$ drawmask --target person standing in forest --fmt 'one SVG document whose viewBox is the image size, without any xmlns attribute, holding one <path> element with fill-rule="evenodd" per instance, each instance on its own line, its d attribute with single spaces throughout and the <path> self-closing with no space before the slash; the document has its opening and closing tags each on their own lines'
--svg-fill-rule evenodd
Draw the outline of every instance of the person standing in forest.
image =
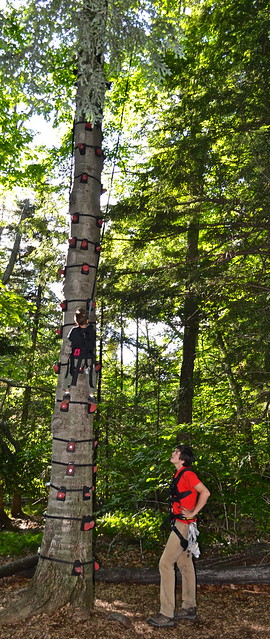
<svg viewBox="0 0 270 639">
<path fill-rule="evenodd" d="M 191 468 L 194 457 L 191 447 L 186 445 L 177 445 L 171 456 L 170 462 L 175 466 L 175 473 L 170 488 L 170 517 L 172 530 L 159 563 L 160 579 L 160 612 L 155 616 L 147 618 L 147 623 L 157 628 L 172 627 L 179 620 L 195 620 L 197 615 L 196 600 L 196 582 L 194 565 L 188 541 L 189 531 L 195 530 L 197 515 L 206 503 L 210 495 L 209 491 Z M 182 576 L 182 610 L 175 610 L 175 573 L 174 566 L 176 562 Z"/>
</svg>

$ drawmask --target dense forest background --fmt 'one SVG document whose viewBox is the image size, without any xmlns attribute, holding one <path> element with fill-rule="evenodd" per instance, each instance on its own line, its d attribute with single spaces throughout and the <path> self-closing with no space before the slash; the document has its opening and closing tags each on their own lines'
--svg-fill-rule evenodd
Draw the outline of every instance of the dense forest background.
<svg viewBox="0 0 270 639">
<path fill-rule="evenodd" d="M 269 435 L 270 377 L 269 303 L 270 105 L 270 13 L 266 0 L 193 1 L 177 5 L 182 55 L 166 51 L 163 72 L 149 79 L 144 67 L 137 64 L 136 41 L 123 56 L 121 73 L 114 76 L 108 65 L 108 86 L 103 132 L 106 152 L 102 247 L 97 290 L 98 347 L 102 370 L 98 391 L 99 407 L 95 422 L 99 441 L 97 482 L 95 494 L 98 530 L 114 535 L 124 529 L 149 544 L 155 544 L 166 507 L 168 481 L 172 471 L 169 463 L 170 451 L 177 441 L 192 444 L 196 454 L 195 469 L 212 494 L 200 524 L 205 542 L 234 548 L 243 539 L 260 538 L 269 520 Z M 12 517 L 42 512 L 46 504 L 51 448 L 50 420 L 53 408 L 56 375 L 52 365 L 58 362 L 61 318 L 61 278 L 56 274 L 64 261 L 69 221 L 65 215 L 72 163 L 72 120 L 76 66 L 66 40 L 46 50 L 46 75 L 41 65 L 35 96 L 27 54 L 35 35 L 29 26 L 29 9 L 13 10 L 12 6 L 1 16 L 4 38 L 1 75 L 5 75 L 0 94 L 1 220 L 0 265 L 1 269 L 0 474 L 0 515 L 3 528 L 12 526 Z M 32 116 L 40 115 L 53 126 L 48 145 L 36 144 Z M 10 46 L 17 57 L 18 73 L 9 72 L 5 55 Z"/>
</svg>

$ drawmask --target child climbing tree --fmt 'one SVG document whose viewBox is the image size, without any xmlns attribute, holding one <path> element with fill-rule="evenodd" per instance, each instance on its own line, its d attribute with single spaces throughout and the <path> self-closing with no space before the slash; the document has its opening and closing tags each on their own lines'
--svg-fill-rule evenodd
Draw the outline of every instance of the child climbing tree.
<svg viewBox="0 0 270 639">
<path fill-rule="evenodd" d="M 81 357 L 83 349 L 67 338 L 74 325 L 74 316 L 78 308 L 87 325 L 92 327 L 92 336 L 95 330 L 95 310 L 96 280 L 100 251 L 100 234 L 102 219 L 100 215 L 101 175 L 104 158 L 101 127 L 106 84 L 103 65 L 105 49 L 106 23 L 109 15 L 114 32 L 110 44 L 110 50 L 118 61 L 133 54 L 138 64 L 138 50 L 145 65 L 148 45 L 148 65 L 155 64 L 154 77 L 160 77 L 165 71 L 164 53 L 168 47 L 178 54 L 181 48 L 174 32 L 173 21 L 177 25 L 177 15 L 172 15 L 173 3 L 169 0 L 146 2 L 134 0 L 122 0 L 116 3 L 105 0 L 95 0 L 67 2 L 38 1 L 30 4 L 28 24 L 29 36 L 33 43 L 31 55 L 26 45 L 26 56 L 32 55 L 33 69 L 35 51 L 39 62 L 38 74 L 31 73 L 29 84 L 32 92 L 46 91 L 46 81 L 42 88 L 38 83 L 45 60 L 53 59 L 52 52 L 41 59 L 38 50 L 50 31 L 52 45 L 61 35 L 61 29 L 65 31 L 63 56 L 67 50 L 69 33 L 77 32 L 76 111 L 74 126 L 74 164 L 73 183 L 69 209 L 71 228 L 66 264 L 60 270 L 64 280 L 64 298 L 61 304 L 63 319 L 59 332 L 63 339 L 59 361 L 54 367 L 58 377 L 55 405 L 52 421 L 52 450 L 51 475 L 48 505 L 45 515 L 45 529 L 36 572 L 29 589 L 21 600 L 0 615 L 2 620 L 24 617 L 39 611 L 50 611 L 69 603 L 77 607 L 90 610 L 94 595 L 93 576 L 97 565 L 93 556 L 92 535 L 95 524 L 92 509 L 92 494 L 96 469 L 96 444 L 93 421 L 96 404 L 95 396 L 97 366 L 93 368 L 94 355 L 91 349 L 90 368 L 87 357 Z M 11 11 L 9 29 L 13 27 L 17 14 Z M 73 374 L 69 380 L 69 364 L 72 359 Z M 129 44 L 125 50 L 123 44 L 126 37 Z M 74 59 L 74 52 L 65 61 Z M 54 23 L 57 27 L 53 37 Z"/>
<path fill-rule="evenodd" d="M 52 422 L 52 467 L 48 507 L 45 515 L 46 523 L 37 571 L 31 587 L 31 607 L 33 603 L 33 593 L 37 593 L 39 608 L 42 601 L 48 611 L 71 600 L 75 606 L 88 608 L 93 603 L 93 573 L 96 567 L 92 551 L 92 533 L 94 525 L 92 502 L 95 469 L 95 438 L 93 428 L 93 415 L 96 405 L 94 397 L 96 380 L 92 372 L 90 381 L 88 366 L 81 360 L 77 379 L 73 377 L 68 393 L 62 394 L 67 382 L 66 377 L 71 344 L 66 338 L 74 322 L 74 313 L 79 306 L 89 315 L 89 326 L 95 327 L 95 287 L 100 248 L 100 229 L 102 222 L 100 215 L 101 174 L 103 162 L 102 139 L 100 115 L 102 111 L 105 85 L 103 70 L 103 41 L 100 35 L 105 31 L 107 0 L 100 0 L 92 10 L 86 7 L 82 9 L 80 39 L 83 47 L 79 57 L 77 105 L 74 127 L 74 167 L 73 188 L 70 199 L 71 233 L 66 264 L 62 271 L 64 279 L 64 299 L 61 305 L 63 313 L 62 335 L 63 341 L 59 363 L 56 368 L 59 375 L 54 414 Z M 80 355 L 78 347 L 72 355 L 78 362 Z M 91 121 L 89 121 L 89 105 L 93 104 Z M 84 91 L 90 85 L 91 89 L 86 99 Z M 91 85 L 88 80 L 90 71 L 93 76 Z"/>
<path fill-rule="evenodd" d="M 74 315 L 78 306 L 92 330 L 92 342 L 94 336 L 96 279 L 100 249 L 100 229 L 103 223 L 100 215 L 101 173 L 104 158 L 102 148 L 101 117 L 105 88 L 103 68 L 103 36 L 105 29 L 107 5 L 106 0 L 100 0 L 81 9 L 79 41 L 82 47 L 79 56 L 77 82 L 77 103 L 74 127 L 74 166 L 73 187 L 70 199 L 71 234 L 66 263 L 61 270 L 64 280 L 64 299 L 61 304 L 63 319 L 60 331 L 63 339 L 59 363 L 54 367 L 58 375 L 55 406 L 52 422 L 52 455 L 50 488 L 48 505 L 45 515 L 45 528 L 37 570 L 24 602 L 19 604 L 23 617 L 39 609 L 52 610 L 70 601 L 76 606 L 89 609 L 93 601 L 93 574 L 95 566 L 92 550 L 92 533 L 94 525 L 92 510 L 92 494 L 96 469 L 95 464 L 95 438 L 93 430 L 93 416 L 96 406 L 95 398 L 96 374 L 93 370 L 93 352 L 91 359 L 91 372 L 88 363 L 80 357 L 79 349 L 72 349 L 72 342 L 66 338 L 74 324 Z M 67 376 L 70 354 L 76 366 L 80 362 L 78 375 L 72 377 L 68 393 L 64 392 L 68 384 Z"/>
</svg>

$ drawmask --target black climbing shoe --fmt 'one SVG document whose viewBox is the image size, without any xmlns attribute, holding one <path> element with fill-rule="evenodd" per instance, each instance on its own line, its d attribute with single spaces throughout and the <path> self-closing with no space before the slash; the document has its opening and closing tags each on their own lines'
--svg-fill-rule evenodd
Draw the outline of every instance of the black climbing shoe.
<svg viewBox="0 0 270 639">
<path fill-rule="evenodd" d="M 191 608 L 183 609 L 176 611 L 175 610 L 174 619 L 175 621 L 182 620 L 186 620 L 184 619 L 191 620 L 195 620 L 197 617 L 197 611 L 196 607 Z"/>
<path fill-rule="evenodd" d="M 154 617 L 149 617 L 146 621 L 148 624 L 158 628 L 172 627 L 175 625 L 174 620 L 175 619 L 166 616 L 161 613 L 156 613 L 158 614 Z"/>
</svg>

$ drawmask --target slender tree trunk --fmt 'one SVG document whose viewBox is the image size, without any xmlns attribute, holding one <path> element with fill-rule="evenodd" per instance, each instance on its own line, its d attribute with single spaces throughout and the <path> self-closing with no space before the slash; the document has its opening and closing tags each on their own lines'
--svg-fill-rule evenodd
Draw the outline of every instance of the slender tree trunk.
<svg viewBox="0 0 270 639">
<path fill-rule="evenodd" d="M 121 312 L 120 319 L 121 325 L 120 344 L 120 386 L 121 394 L 123 391 L 123 376 L 124 378 L 123 371 L 123 347 L 124 337 L 123 320 L 123 316 Z"/>
<path fill-rule="evenodd" d="M 157 398 L 157 408 L 156 425 L 156 429 L 157 443 L 159 439 L 160 425 L 160 404 L 161 384 L 161 363 L 160 356 L 158 357 L 157 372 L 157 384 L 156 388 Z"/>
<path fill-rule="evenodd" d="M 103 345 L 104 317 L 104 306 L 103 299 L 101 303 L 100 322 L 100 328 L 99 349 L 99 366 L 98 385 L 97 394 L 98 404 L 101 400 L 101 389 L 102 375 L 103 353 Z"/>
<path fill-rule="evenodd" d="M 222 366 L 226 376 L 228 383 L 230 389 L 233 397 L 236 410 L 237 418 L 244 418 L 243 409 L 243 405 L 241 397 L 238 386 L 234 378 L 228 355 L 226 346 L 222 335 L 220 331 L 216 331 L 216 337 L 222 360 Z"/>
<path fill-rule="evenodd" d="M 222 366 L 228 382 L 229 387 L 231 391 L 235 406 L 238 423 L 238 425 L 241 429 L 241 431 L 244 435 L 247 443 L 251 445 L 252 451 L 252 455 L 251 466 L 257 466 L 256 448 L 254 442 L 251 422 L 245 414 L 242 399 L 238 385 L 234 377 L 225 343 L 222 335 L 220 331 L 216 331 L 216 336 L 217 342 L 222 358 Z"/>
<path fill-rule="evenodd" d="M 12 274 L 16 261 L 20 247 L 21 239 L 22 235 L 21 228 L 22 222 L 29 216 L 32 211 L 29 200 L 26 200 L 23 204 L 23 208 L 21 214 L 13 246 L 10 256 L 9 261 L 5 270 L 2 277 L 2 282 L 4 285 L 7 284 Z"/>
<path fill-rule="evenodd" d="M 137 317 L 136 322 L 136 345 L 135 366 L 135 403 L 137 404 L 138 393 L 139 381 L 139 321 Z"/>
<path fill-rule="evenodd" d="M 11 512 L 12 516 L 16 518 L 24 516 L 22 510 L 22 496 L 20 491 L 15 491 L 13 494 L 12 499 Z"/>
<path fill-rule="evenodd" d="M 4 506 L 4 488 L 2 483 L 0 480 L 0 530 L 2 529 L 12 531 L 14 531 L 14 527 L 11 520 L 5 511 Z"/>
<path fill-rule="evenodd" d="M 37 343 L 41 307 L 42 303 L 42 286 L 39 284 L 38 286 L 35 305 L 35 311 L 33 321 L 33 326 L 31 338 L 31 345 L 29 357 L 27 365 L 26 381 L 26 385 L 23 396 L 21 419 L 22 432 L 26 431 L 28 427 L 29 414 L 31 410 L 32 382 L 35 372 L 35 367 L 34 362 Z M 12 497 L 12 502 L 11 513 L 13 517 L 23 517 L 24 515 L 22 511 L 22 497 L 20 489 L 20 478 L 17 472 L 17 487 Z M 21 450 L 24 446 L 23 439 L 21 441 L 17 441 L 14 454 L 14 463 L 17 467 L 17 460 Z"/>
<path fill-rule="evenodd" d="M 105 495 L 106 501 L 109 497 L 109 483 L 108 468 L 110 455 L 109 450 L 109 426 L 110 414 L 108 409 L 107 411 L 106 417 L 105 432 L 105 439 L 104 443 L 105 449 L 106 471 L 105 480 Z"/>
<path fill-rule="evenodd" d="M 139 321 L 137 317 L 136 322 L 136 343 L 135 364 L 135 382 L 134 403 L 134 424 L 135 430 L 137 427 L 138 417 L 137 413 L 138 401 L 139 379 Z"/>
<path fill-rule="evenodd" d="M 29 416 L 29 412 L 31 409 L 31 396 L 32 390 L 31 385 L 33 378 L 35 374 L 35 369 L 34 362 L 37 343 L 39 324 L 40 315 L 42 303 L 42 286 L 39 284 L 38 286 L 35 305 L 35 312 L 33 322 L 33 326 L 31 338 L 31 345 L 28 363 L 27 365 L 26 386 L 24 393 L 21 420 L 22 427 L 26 428 Z"/>
<path fill-rule="evenodd" d="M 193 282 L 196 281 L 196 272 L 198 260 L 198 247 L 199 233 L 198 222 L 195 221 L 190 224 L 188 231 L 188 241 L 186 261 L 190 274 L 186 287 L 183 316 L 184 329 L 183 344 L 182 361 L 180 379 L 180 385 L 178 401 L 178 423 L 192 423 L 192 417 L 194 386 L 193 382 L 194 366 L 199 326 L 199 318 L 198 295 L 194 289 Z"/>
<path fill-rule="evenodd" d="M 4 511 L 4 493 L 3 486 L 2 482 L 0 482 L 0 512 Z"/>
</svg>

